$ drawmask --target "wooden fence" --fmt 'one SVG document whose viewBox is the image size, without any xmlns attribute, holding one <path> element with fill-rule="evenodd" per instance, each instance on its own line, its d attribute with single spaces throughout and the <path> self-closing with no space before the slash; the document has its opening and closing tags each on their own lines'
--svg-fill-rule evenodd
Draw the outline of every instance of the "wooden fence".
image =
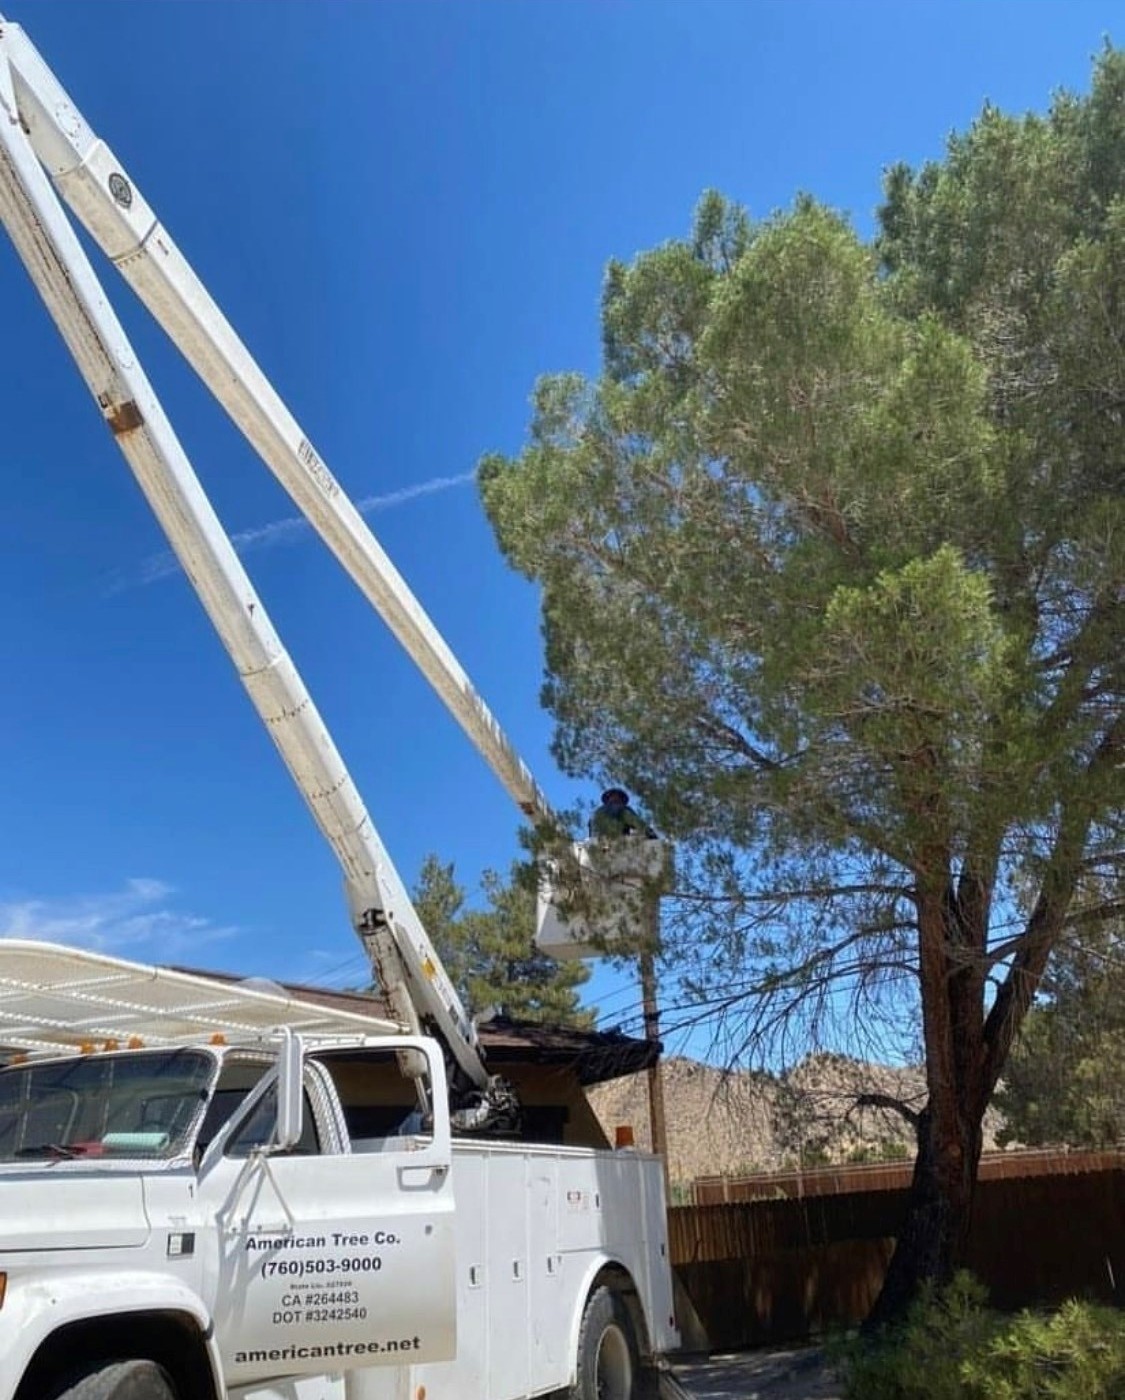
<svg viewBox="0 0 1125 1400">
<path fill-rule="evenodd" d="M 908 1200 L 909 1167 L 801 1173 L 800 1193 L 794 1180 L 752 1178 L 738 1186 L 758 1198 L 676 1207 L 669 1212 L 671 1256 L 685 1308 L 699 1325 L 687 1328 L 695 1344 L 726 1348 L 800 1338 L 833 1326 L 855 1324 L 865 1316 L 878 1292 Z M 1003 1308 L 1057 1302 L 1071 1295 L 1125 1302 L 1125 1155 L 1119 1153 L 1013 1154 L 981 1171 L 966 1263 L 989 1287 L 992 1302 Z M 829 1188 L 823 1176 L 837 1176 L 836 1190 Z M 898 1179 L 876 1173 L 902 1172 Z"/>
<path fill-rule="evenodd" d="M 913 1162 L 905 1161 L 827 1166 L 730 1176 L 703 1176 L 679 1190 L 688 1198 L 683 1204 L 704 1205 L 785 1197 L 802 1197 L 909 1187 L 913 1173 Z M 1023 1149 L 983 1153 L 977 1180 L 984 1181 L 1011 1177 L 1052 1176 L 1125 1166 L 1125 1149 L 1111 1149 L 1098 1152 L 1078 1152 L 1056 1149 Z"/>
</svg>

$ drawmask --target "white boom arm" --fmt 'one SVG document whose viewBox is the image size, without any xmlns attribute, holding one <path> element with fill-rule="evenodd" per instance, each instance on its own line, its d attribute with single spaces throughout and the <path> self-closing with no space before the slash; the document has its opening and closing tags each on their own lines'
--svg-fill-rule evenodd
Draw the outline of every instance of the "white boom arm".
<svg viewBox="0 0 1125 1400">
<path fill-rule="evenodd" d="M 465 1076 L 483 1091 L 491 1082 L 480 1056 L 476 1032 L 441 965 L 312 699 L 283 647 L 137 359 L 39 162 L 65 179 L 80 214 L 116 256 L 139 257 L 141 246 L 181 270 L 198 302 L 219 318 L 216 326 L 196 332 L 200 343 L 217 339 L 213 375 L 246 376 L 226 405 L 254 441 L 289 453 L 304 466 L 302 493 L 339 517 L 339 533 L 366 529 L 247 355 L 241 369 L 216 368 L 239 344 L 106 149 L 91 133 L 20 29 L 0 19 L 0 217 L 121 449 L 240 674 L 242 682 L 344 871 L 352 919 L 397 1018 L 415 1032 L 422 1017 L 432 1022 Z M 432 627 L 380 551 L 390 594 L 401 589 L 400 610 L 437 656 L 449 655 Z M 462 676 L 465 714 L 473 708 L 500 733 L 450 655 L 451 677 Z M 246 406 L 260 397 L 269 404 L 260 424 Z M 528 777 L 527 799 L 534 804 L 536 790 Z M 279 421 L 266 431 L 270 414 Z M 179 294 L 166 288 L 169 303 Z"/>
<path fill-rule="evenodd" d="M 5 28 L 5 41 L 18 109 L 33 148 L 75 214 L 177 346 L 394 633 L 524 813 L 533 819 L 550 817 L 550 809 L 540 789 L 458 661 L 284 403 L 109 148 L 96 137 L 22 30 L 11 24 Z"/>
</svg>

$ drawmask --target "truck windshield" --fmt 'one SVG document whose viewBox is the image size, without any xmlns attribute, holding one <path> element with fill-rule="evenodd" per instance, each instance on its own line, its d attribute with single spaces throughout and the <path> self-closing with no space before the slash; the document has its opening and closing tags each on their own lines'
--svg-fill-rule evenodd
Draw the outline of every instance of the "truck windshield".
<svg viewBox="0 0 1125 1400">
<path fill-rule="evenodd" d="M 0 1163 L 97 1157 L 170 1158 L 182 1152 L 189 1129 L 201 1111 L 217 1066 L 214 1057 L 200 1050 L 166 1050 L 106 1054 L 8 1067 L 0 1072 Z"/>
</svg>

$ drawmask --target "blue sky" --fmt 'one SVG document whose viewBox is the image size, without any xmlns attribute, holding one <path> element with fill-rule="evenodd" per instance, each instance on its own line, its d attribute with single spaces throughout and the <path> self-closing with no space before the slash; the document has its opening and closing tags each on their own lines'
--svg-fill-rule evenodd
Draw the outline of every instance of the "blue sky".
<svg viewBox="0 0 1125 1400">
<path fill-rule="evenodd" d="M 370 501 L 372 525 L 558 806 L 585 794 L 554 771 L 538 696 L 542 667 L 535 593 L 499 559 L 469 475 L 484 451 L 520 449 L 534 377 L 549 370 L 598 368 L 598 297 L 603 264 L 686 232 L 700 191 L 715 186 L 762 216 L 807 189 L 870 231 L 884 167 L 939 156 L 947 133 L 967 125 L 986 98 L 1009 110 L 1043 109 L 1055 87 L 1086 88 L 1091 56 L 1114 31 L 1120 5 L 1084 0 L 836 2 L 372 3 L 63 3 L 5 0 L 92 125 L 116 152 L 353 498 Z M 161 567 L 165 544 L 6 238 L 0 241 L 0 766 L 0 934 L 58 938 L 136 956 L 344 986 L 363 981 L 336 870 L 183 577 Z M 246 562 L 408 883 L 430 849 L 453 861 L 466 884 L 514 857 L 516 818 L 506 796 L 327 552 L 307 531 L 268 528 L 295 515 L 290 503 L 108 267 L 106 284 L 228 530 L 266 533 Z M 599 971 L 590 991 L 609 1024 L 632 1013 L 636 997 L 619 975 Z"/>
</svg>

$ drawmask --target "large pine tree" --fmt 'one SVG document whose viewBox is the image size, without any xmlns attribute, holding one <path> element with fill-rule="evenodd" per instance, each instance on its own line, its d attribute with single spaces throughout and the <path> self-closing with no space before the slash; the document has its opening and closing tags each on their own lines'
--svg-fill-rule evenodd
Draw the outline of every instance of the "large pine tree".
<svg viewBox="0 0 1125 1400">
<path fill-rule="evenodd" d="M 896 1314 L 924 1278 L 948 1279 L 961 1254 L 973 1202 L 983 1116 L 1087 867 L 1120 861 L 1125 759 L 1125 58 L 1108 50 L 1097 63 L 1089 97 L 1057 97 L 1047 117 L 1010 118 L 989 107 L 938 163 L 890 172 L 877 240 L 867 245 L 843 218 L 809 199 L 759 224 L 715 194 L 702 201 L 693 235 L 609 268 L 603 306 L 604 369 L 597 379 L 560 374 L 538 384 L 530 443 L 516 459 L 486 458 L 479 475 L 484 502 L 506 557 L 540 586 L 556 756 L 571 774 L 624 781 L 681 848 L 681 870 L 696 875 L 698 921 L 676 923 L 675 949 L 699 952 L 697 986 L 743 1025 L 743 1042 L 834 1010 L 861 1008 L 865 1029 L 881 1011 L 917 1036 L 927 1078 L 911 1204 L 875 1319 Z"/>
</svg>

